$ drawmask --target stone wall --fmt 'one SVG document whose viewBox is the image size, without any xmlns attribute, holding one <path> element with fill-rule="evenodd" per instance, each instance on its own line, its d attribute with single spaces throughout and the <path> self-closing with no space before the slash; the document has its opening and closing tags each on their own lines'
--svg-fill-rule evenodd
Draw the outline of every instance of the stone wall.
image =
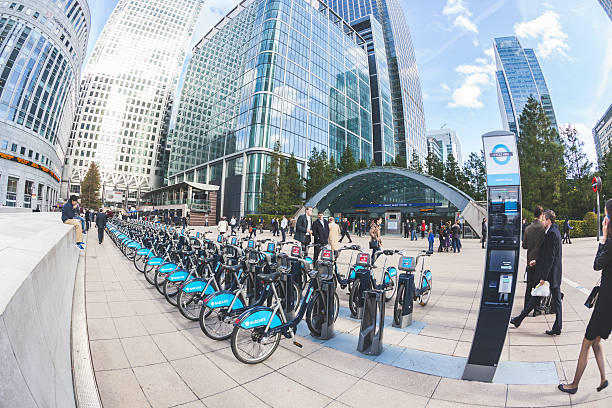
<svg viewBox="0 0 612 408">
<path fill-rule="evenodd" d="M 10 407 L 75 407 L 71 363 L 71 316 L 74 281 L 80 252 L 75 245 L 74 227 L 61 224 L 60 213 L 38 213 L 16 214 L 0 214 L 0 368 L 0 405 Z"/>
</svg>

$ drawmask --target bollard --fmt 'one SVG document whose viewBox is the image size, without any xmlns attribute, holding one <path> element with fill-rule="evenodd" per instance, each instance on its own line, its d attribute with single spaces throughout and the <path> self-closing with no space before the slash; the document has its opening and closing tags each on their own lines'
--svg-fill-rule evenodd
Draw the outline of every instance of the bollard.
<svg viewBox="0 0 612 408">
<path fill-rule="evenodd" d="M 367 355 L 380 355 L 383 350 L 383 336 L 385 312 L 384 292 L 380 290 L 369 290 L 363 292 L 365 304 L 360 330 L 357 351 Z"/>
<path fill-rule="evenodd" d="M 396 295 L 396 299 L 394 309 L 393 327 L 404 328 L 412 324 L 413 303 L 414 295 L 414 274 L 401 273 L 398 278 L 398 291 Z"/>
<path fill-rule="evenodd" d="M 356 271 L 356 280 L 360 281 L 359 290 L 361 293 L 358 304 L 358 313 L 356 317 L 359 319 L 361 319 L 363 315 L 364 305 L 364 292 L 371 289 L 370 271 L 365 269 L 361 269 Z"/>
<path fill-rule="evenodd" d="M 330 280 L 326 280 L 321 282 L 321 289 L 325 304 L 326 313 L 322 322 L 320 338 L 326 340 L 334 337 L 335 331 L 334 333 L 335 310 L 334 299 L 334 295 L 336 288 L 334 279 Z"/>
</svg>

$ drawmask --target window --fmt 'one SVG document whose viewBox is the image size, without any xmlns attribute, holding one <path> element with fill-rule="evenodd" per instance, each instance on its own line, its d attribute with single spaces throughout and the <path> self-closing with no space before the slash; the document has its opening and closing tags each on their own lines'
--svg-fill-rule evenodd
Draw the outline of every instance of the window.
<svg viewBox="0 0 612 408">
<path fill-rule="evenodd" d="M 25 155 L 25 151 L 26 151 L 25 147 L 21 147 L 20 152 L 21 155 Z"/>
<path fill-rule="evenodd" d="M 31 208 L 31 195 L 34 191 L 34 182 L 29 180 L 26 180 L 24 192 L 24 208 Z"/>
<path fill-rule="evenodd" d="M 19 179 L 15 177 L 10 177 L 9 175 L 7 185 L 6 200 L 5 205 L 9 207 L 16 207 L 17 187 Z"/>
<path fill-rule="evenodd" d="M 17 152 L 17 146 L 18 148 L 17 144 L 13 143 L 11 147 L 11 151 L 13 152 Z"/>
<path fill-rule="evenodd" d="M 0 142 L 0 147 L 2 150 L 6 150 L 8 147 L 8 141 L 6 140 L 2 140 L 1 144 Z"/>
</svg>

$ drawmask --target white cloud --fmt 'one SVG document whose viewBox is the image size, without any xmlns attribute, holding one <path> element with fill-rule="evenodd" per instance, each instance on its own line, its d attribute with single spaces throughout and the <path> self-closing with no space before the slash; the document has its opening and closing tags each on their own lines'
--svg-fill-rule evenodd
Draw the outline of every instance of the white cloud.
<svg viewBox="0 0 612 408">
<path fill-rule="evenodd" d="M 493 85 L 494 83 L 495 64 L 493 58 L 492 50 L 487 49 L 483 51 L 486 57 L 476 58 L 473 64 L 468 64 L 457 66 L 454 70 L 463 76 L 463 81 L 461 85 L 452 92 L 452 101 L 448 103 L 449 107 L 483 108 L 483 103 L 479 100 L 482 93 L 482 88 Z"/>
<path fill-rule="evenodd" d="M 580 139 L 584 144 L 583 149 L 589 160 L 593 163 L 597 163 L 597 159 L 595 147 L 592 132 L 592 130 L 583 123 L 564 123 L 559 126 L 560 130 L 561 129 L 568 126 L 568 125 L 574 127 L 578 131 L 578 135 Z"/>
<path fill-rule="evenodd" d="M 441 83 L 441 87 L 446 91 L 450 91 L 451 88 L 445 83 Z"/>
<path fill-rule="evenodd" d="M 478 29 L 475 23 L 471 20 L 472 12 L 468 9 L 463 0 L 447 0 L 447 2 L 443 9 L 442 13 L 447 16 L 455 16 L 455 19 L 452 25 L 462 28 L 467 31 L 474 33 L 478 33 Z"/>
<path fill-rule="evenodd" d="M 568 58 L 567 52 L 570 48 L 566 41 L 568 36 L 563 30 L 559 20 L 560 16 L 552 10 L 548 10 L 535 19 L 514 24 L 514 30 L 518 37 L 525 38 L 536 38 L 539 42 L 537 47 L 538 55 L 545 59 L 556 53 Z"/>
</svg>

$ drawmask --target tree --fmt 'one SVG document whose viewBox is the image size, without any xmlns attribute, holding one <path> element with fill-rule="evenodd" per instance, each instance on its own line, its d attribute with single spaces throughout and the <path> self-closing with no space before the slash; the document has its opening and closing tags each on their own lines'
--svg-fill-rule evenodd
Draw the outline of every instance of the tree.
<svg viewBox="0 0 612 408">
<path fill-rule="evenodd" d="M 428 174 L 439 179 L 444 179 L 444 165 L 441 160 L 430 151 L 426 159 L 426 164 L 427 174 Z"/>
<path fill-rule="evenodd" d="M 101 185 L 99 169 L 95 162 L 91 162 L 88 170 L 84 178 L 81 183 L 81 204 L 83 208 L 98 209 L 101 207 L 100 185 Z"/>
<path fill-rule="evenodd" d="M 286 211 L 284 213 L 296 212 L 292 211 L 303 202 L 303 194 L 305 190 L 303 180 L 300 175 L 298 170 L 297 161 L 293 153 L 291 155 L 287 163 L 284 167 L 284 177 L 282 177 L 282 183 L 287 185 L 286 207 Z"/>
<path fill-rule="evenodd" d="M 336 179 L 340 176 L 340 173 L 337 166 L 336 161 L 333 155 L 329 157 L 329 160 L 325 168 L 326 170 L 325 174 L 326 178 L 325 183 L 322 187 L 330 183 Z"/>
<path fill-rule="evenodd" d="M 315 147 L 312 151 L 308 161 L 308 175 L 305 182 L 306 192 L 306 198 L 308 199 L 312 197 L 326 185 L 330 182 L 327 180 L 328 164 L 327 155 L 324 151 L 318 152 Z"/>
<path fill-rule="evenodd" d="M 410 166 L 410 169 L 414 171 L 419 173 L 423 173 L 423 167 L 420 159 L 416 151 L 417 150 L 413 150 L 412 155 Z"/>
<path fill-rule="evenodd" d="M 282 162 L 282 157 L 280 153 L 280 145 L 277 141 L 273 153 L 269 156 L 269 160 L 262 178 L 262 196 L 260 204 L 260 212 L 267 214 L 277 214 L 279 211 L 279 207 L 281 199 L 280 178 Z"/>
<path fill-rule="evenodd" d="M 559 212 L 562 204 L 562 188 L 566 178 L 566 170 L 564 160 L 564 148 L 560 141 L 557 131 L 553 128 L 540 103 L 534 98 L 530 96 L 520 116 L 520 136 L 517 144 L 520 166 L 522 191 L 523 207 L 532 208 L 536 205 L 541 205 L 545 208 L 551 208 Z"/>
<path fill-rule="evenodd" d="M 344 175 L 352 172 L 357 170 L 357 163 L 350 147 L 346 146 L 342 154 L 338 168 L 340 175 Z"/>
<path fill-rule="evenodd" d="M 457 188 L 461 190 L 461 171 L 457 162 L 452 153 L 449 153 L 444 168 L 444 181 Z"/>
<path fill-rule="evenodd" d="M 463 171 L 466 181 L 466 187 L 464 191 L 476 201 L 482 201 L 486 200 L 486 174 L 484 152 L 481 150 L 479 154 L 474 152 L 470 153 L 467 162 L 464 164 Z"/>
<path fill-rule="evenodd" d="M 367 162 L 362 158 L 357 164 L 357 168 L 360 169 L 364 169 L 368 167 Z M 372 162 L 373 164 L 373 161 Z"/>
<path fill-rule="evenodd" d="M 585 213 L 592 210 L 595 203 L 595 194 L 589 194 L 592 187 L 591 184 L 592 177 L 591 170 L 592 166 L 583 150 L 584 143 L 578 138 L 578 131 L 569 124 L 560 129 L 560 135 L 565 147 L 565 164 L 567 171 L 567 176 L 563 188 L 563 196 L 561 213 L 571 219 L 581 219 Z"/>
<path fill-rule="evenodd" d="M 392 162 L 390 162 L 390 165 L 396 167 L 402 168 L 406 168 L 408 167 L 407 162 L 405 157 L 399 154 L 397 154 Z"/>
</svg>

